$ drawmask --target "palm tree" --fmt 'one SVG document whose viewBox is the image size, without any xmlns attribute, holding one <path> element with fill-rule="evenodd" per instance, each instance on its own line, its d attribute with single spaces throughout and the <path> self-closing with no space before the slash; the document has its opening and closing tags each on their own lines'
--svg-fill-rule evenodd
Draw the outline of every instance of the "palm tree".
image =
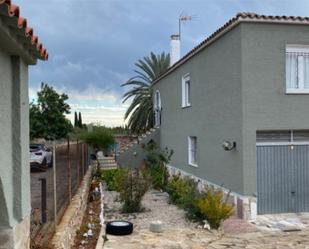
<svg viewBox="0 0 309 249">
<path fill-rule="evenodd" d="M 170 64 L 170 55 L 163 53 L 156 55 L 152 52 L 149 54 L 151 55 L 139 60 L 135 65 L 137 69 L 133 71 L 137 74 L 121 86 L 132 86 L 134 87 L 124 94 L 123 98 L 123 102 L 125 102 L 133 96 L 133 100 L 125 113 L 125 119 L 128 119 L 128 126 L 133 133 L 139 134 L 146 131 L 153 126 L 154 120 L 153 101 L 152 99 L 153 97 L 151 85 L 153 81 L 165 72 L 166 72 Z"/>
</svg>

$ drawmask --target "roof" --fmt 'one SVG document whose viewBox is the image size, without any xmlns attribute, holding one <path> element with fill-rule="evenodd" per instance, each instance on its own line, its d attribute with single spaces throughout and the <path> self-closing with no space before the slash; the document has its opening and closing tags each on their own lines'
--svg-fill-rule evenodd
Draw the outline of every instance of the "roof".
<svg viewBox="0 0 309 249">
<path fill-rule="evenodd" d="M 12 4 L 11 0 L 0 0 L 0 18 L 3 24 L 7 25 L 12 33 L 17 37 L 18 42 L 35 58 L 43 60 L 48 60 L 48 52 L 39 41 L 32 28 L 28 26 L 26 18 L 20 16 L 20 8 L 16 5 Z"/>
<path fill-rule="evenodd" d="M 240 23 L 245 22 L 271 23 L 292 24 L 302 24 L 309 25 L 309 17 L 291 16 L 282 16 L 264 15 L 260 15 L 255 13 L 249 12 L 242 12 L 239 13 L 228 21 L 222 26 L 204 40 L 185 55 L 178 61 L 173 65 L 164 73 L 156 79 L 153 83 L 154 84 L 158 82 L 165 77 L 175 70 L 183 64 L 188 60 L 200 52 L 209 45 Z"/>
</svg>

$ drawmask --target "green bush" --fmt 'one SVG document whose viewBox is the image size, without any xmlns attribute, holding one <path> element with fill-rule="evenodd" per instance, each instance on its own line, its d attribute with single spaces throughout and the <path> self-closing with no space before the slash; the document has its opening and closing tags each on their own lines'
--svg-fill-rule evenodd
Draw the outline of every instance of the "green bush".
<svg viewBox="0 0 309 249">
<path fill-rule="evenodd" d="M 206 187 L 204 192 L 203 197 L 201 197 L 196 200 L 194 205 L 197 209 L 202 219 L 208 220 L 207 221 L 212 229 L 217 229 L 221 226 L 222 222 L 230 217 L 233 213 L 233 207 L 232 205 L 228 203 L 229 193 L 228 193 L 224 199 L 224 193 L 220 190 L 215 190 L 214 188 L 210 187 Z"/>
<path fill-rule="evenodd" d="M 167 191 L 169 194 L 170 201 L 175 204 L 181 208 L 185 209 L 187 214 L 188 218 L 193 219 L 199 219 L 200 217 L 198 210 L 194 204 L 196 199 L 200 198 L 200 194 L 197 188 L 197 184 L 194 180 L 187 177 L 181 177 L 180 175 L 176 175 L 172 177 L 167 186 Z"/>
<path fill-rule="evenodd" d="M 146 157 L 145 162 L 146 167 L 143 172 L 143 174 L 151 178 L 152 187 L 156 189 L 162 190 L 166 190 L 166 187 L 168 183 L 169 174 L 166 166 L 170 161 L 173 154 L 173 150 L 168 150 L 170 149 L 166 148 L 163 150 L 160 149 L 155 142 L 150 142 L 145 148 L 146 153 Z"/>
<path fill-rule="evenodd" d="M 103 170 L 101 173 L 101 179 L 105 181 L 107 185 L 108 190 L 116 191 L 118 188 L 119 182 L 122 177 L 128 170 L 124 168 L 119 168 L 115 169 Z"/>
<path fill-rule="evenodd" d="M 128 171 L 121 175 L 117 178 L 118 182 L 117 190 L 119 193 L 120 200 L 123 204 L 122 209 L 122 211 L 126 213 L 139 212 L 142 210 L 141 202 L 144 195 L 148 190 L 149 188 L 149 180 L 142 175 L 139 171 L 135 170 L 128 170 Z"/>
<path fill-rule="evenodd" d="M 100 150 L 106 150 L 110 148 L 115 142 L 113 134 L 110 129 L 107 128 L 102 126 L 95 126 L 97 127 L 93 127 L 93 131 L 89 132 L 84 132 L 80 134 L 79 135 L 80 139 L 81 139 L 95 149 Z"/>
</svg>

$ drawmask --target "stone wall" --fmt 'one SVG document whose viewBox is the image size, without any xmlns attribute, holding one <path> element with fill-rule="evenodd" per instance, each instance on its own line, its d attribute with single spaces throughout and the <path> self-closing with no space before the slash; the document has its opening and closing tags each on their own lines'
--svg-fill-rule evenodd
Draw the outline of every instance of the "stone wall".
<svg viewBox="0 0 309 249">
<path fill-rule="evenodd" d="M 55 249 L 70 249 L 74 242 L 77 230 L 79 229 L 82 223 L 83 217 L 87 207 L 87 203 L 92 177 L 92 170 L 93 166 L 90 166 L 76 194 L 72 199 L 70 204 L 64 214 L 60 223 L 56 228 L 56 232 L 52 239 L 52 244 Z"/>
<path fill-rule="evenodd" d="M 129 135 L 115 135 L 114 138 L 119 147 L 118 148 L 119 151 L 124 151 L 128 146 L 130 144 L 133 142 L 138 140 L 139 139 L 135 136 Z"/>
<path fill-rule="evenodd" d="M 256 209 L 257 202 L 256 198 L 251 196 L 245 196 L 231 191 L 223 187 L 210 182 L 204 179 L 195 176 L 179 169 L 170 165 L 168 165 L 168 169 L 170 176 L 174 175 L 181 174 L 179 175 L 186 177 L 184 176 L 190 177 L 198 182 L 199 184 L 198 183 L 199 190 L 201 190 L 206 186 L 211 186 L 215 188 L 215 189 L 219 189 L 223 191 L 223 193 L 228 194 L 230 195 L 231 201 L 234 205 L 235 209 L 234 210 L 236 215 L 240 218 L 246 220 L 256 220 L 257 216 L 257 207 Z"/>
<path fill-rule="evenodd" d="M 150 141 L 154 141 L 155 143 L 159 145 L 160 143 L 160 129 L 158 128 L 154 128 L 142 135 L 138 138 L 138 142 L 136 142 L 132 144 L 124 151 L 119 154 L 116 158 L 116 160 L 119 166 L 123 167 L 138 168 L 142 166 L 143 166 L 146 155 L 144 149 L 144 148 Z"/>
</svg>

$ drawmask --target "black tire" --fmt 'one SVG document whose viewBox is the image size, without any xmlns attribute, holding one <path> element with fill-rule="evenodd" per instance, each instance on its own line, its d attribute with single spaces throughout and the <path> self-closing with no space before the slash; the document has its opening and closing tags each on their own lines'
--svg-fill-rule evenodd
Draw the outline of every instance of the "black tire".
<svg viewBox="0 0 309 249">
<path fill-rule="evenodd" d="M 128 235 L 132 233 L 133 231 L 133 225 L 131 222 L 120 220 L 114 220 L 116 221 L 111 221 L 106 224 L 106 232 L 107 234 L 116 235 Z"/>
</svg>

